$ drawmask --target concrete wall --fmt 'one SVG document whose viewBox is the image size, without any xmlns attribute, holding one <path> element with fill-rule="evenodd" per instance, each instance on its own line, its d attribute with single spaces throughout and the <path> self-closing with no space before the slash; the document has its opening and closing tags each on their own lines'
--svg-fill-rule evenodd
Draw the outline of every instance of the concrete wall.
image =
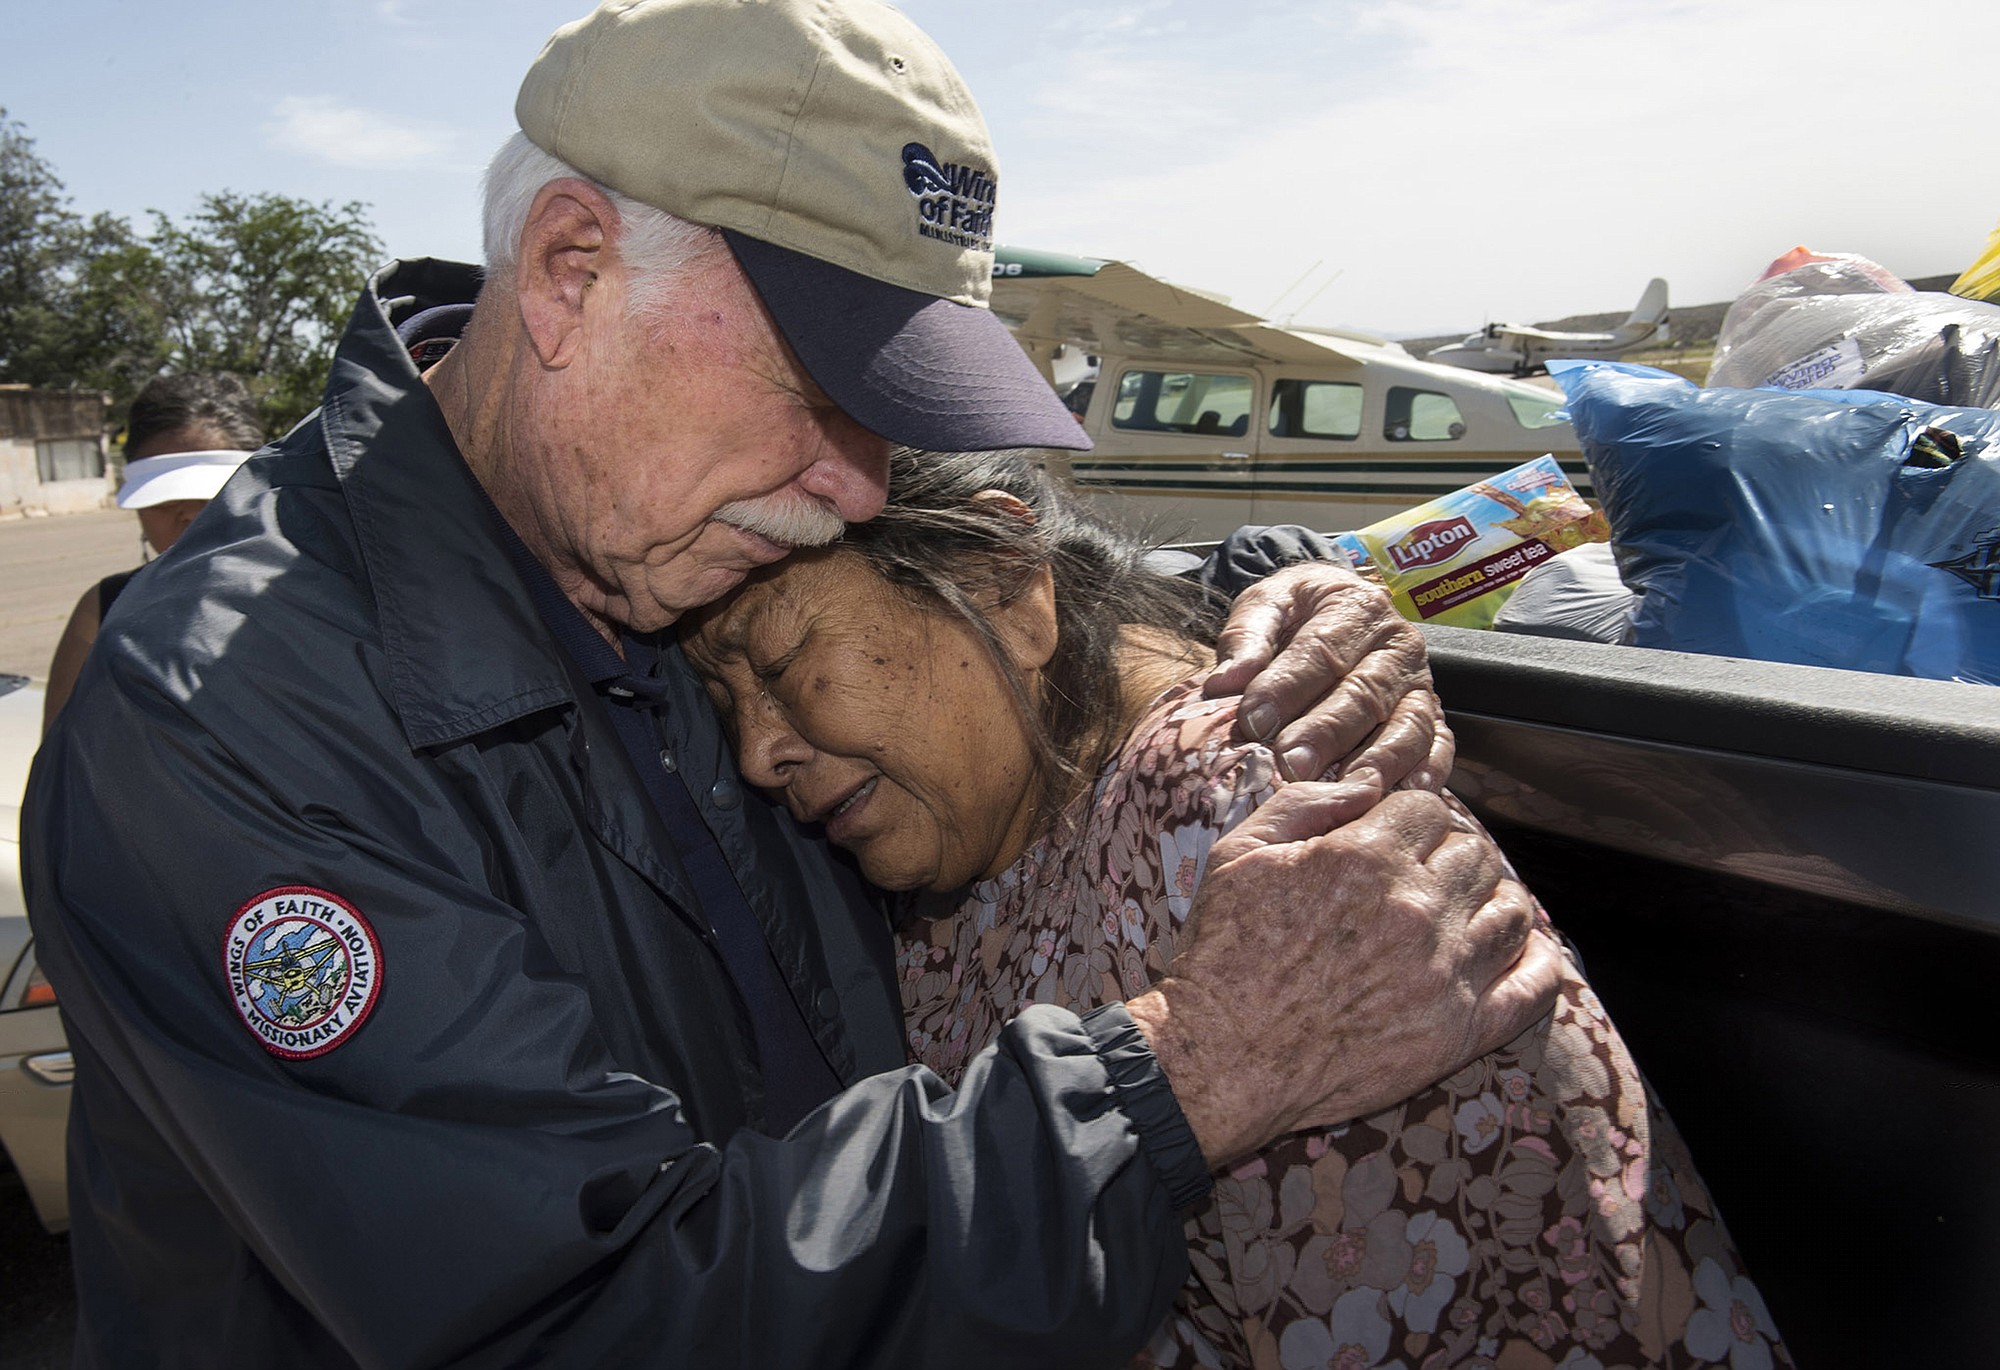
<svg viewBox="0 0 2000 1370">
<path fill-rule="evenodd" d="M 32 443 L 23 446 L 10 440 L 0 439 L 0 518 L 28 515 L 73 513 L 105 508 L 111 504 L 115 488 L 108 476 L 82 480 L 43 482 L 39 479 L 35 448 Z"/>
<path fill-rule="evenodd" d="M 41 479 L 37 455 L 38 441 L 89 441 L 104 453 L 104 424 L 107 396 L 97 391 L 37 391 L 15 386 L 0 386 L 0 517 L 78 512 L 106 507 L 116 489 L 109 474 L 92 478 L 46 482 Z"/>
</svg>

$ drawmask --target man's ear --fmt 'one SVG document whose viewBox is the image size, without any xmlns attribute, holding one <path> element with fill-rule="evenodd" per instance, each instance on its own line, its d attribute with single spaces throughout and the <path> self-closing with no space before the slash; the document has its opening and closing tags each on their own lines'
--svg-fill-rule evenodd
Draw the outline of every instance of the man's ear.
<svg viewBox="0 0 2000 1370">
<path fill-rule="evenodd" d="M 521 232 L 513 278 L 526 335 L 544 368 L 561 369 L 573 360 L 579 347 L 586 306 L 596 292 L 592 289 L 606 265 L 606 247 L 620 218 L 604 193 L 578 178 L 560 178 L 543 187 L 532 203 Z"/>
<path fill-rule="evenodd" d="M 1023 588 L 1012 599 L 989 610 L 989 620 L 1014 666 L 1023 673 L 1041 670 L 1052 658 L 1058 638 L 1054 585 L 1050 568 L 1044 564 L 1034 571 Z"/>
</svg>

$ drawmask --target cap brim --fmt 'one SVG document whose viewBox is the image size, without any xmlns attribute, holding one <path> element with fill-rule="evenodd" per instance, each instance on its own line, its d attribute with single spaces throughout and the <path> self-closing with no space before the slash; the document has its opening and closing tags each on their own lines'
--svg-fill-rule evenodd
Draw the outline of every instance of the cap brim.
<svg viewBox="0 0 2000 1370">
<path fill-rule="evenodd" d="M 1080 424 L 992 311 L 904 289 L 725 228 L 722 235 L 809 376 L 854 420 L 890 441 L 923 450 L 957 452 L 1033 447 L 1087 450 L 1092 446 Z"/>
</svg>

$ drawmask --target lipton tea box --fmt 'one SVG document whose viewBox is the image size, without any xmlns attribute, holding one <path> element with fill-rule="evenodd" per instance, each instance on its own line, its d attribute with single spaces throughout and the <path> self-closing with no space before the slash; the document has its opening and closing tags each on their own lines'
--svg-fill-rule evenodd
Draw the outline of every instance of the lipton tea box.
<svg viewBox="0 0 2000 1370">
<path fill-rule="evenodd" d="M 1589 542 L 1609 541 L 1609 525 L 1576 491 L 1552 455 L 1547 455 L 1336 539 L 1351 555 L 1354 545 L 1364 550 L 1401 612 L 1411 620 L 1488 628 L 1515 584 L 1535 566 L 1558 553 Z"/>
<path fill-rule="evenodd" d="M 1379 585 L 1383 583 L 1381 574 L 1375 566 L 1367 547 L 1356 533 L 1344 532 L 1333 535 L 1331 540 L 1337 550 L 1345 559 L 1345 565 L 1364 578 Z"/>
</svg>

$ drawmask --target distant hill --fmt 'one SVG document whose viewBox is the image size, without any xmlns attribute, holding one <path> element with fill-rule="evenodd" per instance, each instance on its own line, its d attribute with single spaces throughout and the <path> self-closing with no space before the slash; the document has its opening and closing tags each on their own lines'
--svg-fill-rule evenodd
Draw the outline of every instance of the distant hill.
<svg viewBox="0 0 2000 1370">
<path fill-rule="evenodd" d="M 1670 304 L 1671 347 L 1691 351 L 1705 351 L 1712 348 L 1732 300 L 1719 303 L 1692 305 Z M 1531 326 L 1553 331 L 1588 332 L 1608 331 L 1624 320 L 1630 308 L 1620 311 L 1577 315 L 1536 323 Z M 1431 337 L 1402 339 L 1402 345 L 1415 356 L 1422 357 L 1433 348 L 1456 342 L 1478 329 L 1469 327 L 1457 333 Z M 1954 274 L 1909 279 L 1909 284 L 1917 291 L 1944 292 L 1956 278 Z"/>
</svg>

